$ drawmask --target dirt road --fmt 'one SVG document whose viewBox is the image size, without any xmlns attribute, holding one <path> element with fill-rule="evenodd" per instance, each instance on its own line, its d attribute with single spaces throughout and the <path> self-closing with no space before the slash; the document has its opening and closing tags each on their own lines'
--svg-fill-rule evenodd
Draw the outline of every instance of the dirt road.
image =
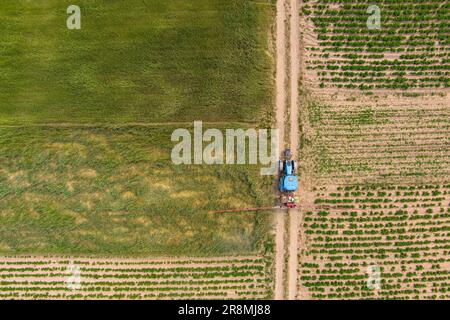
<svg viewBox="0 0 450 320">
<path fill-rule="evenodd" d="M 286 60 L 285 25 L 286 12 L 284 4 L 284 0 L 277 0 L 276 32 L 276 111 L 276 125 L 279 130 L 279 145 L 281 150 L 284 145 L 285 113 L 286 109 L 285 105 L 286 99 Z M 285 219 L 286 213 L 282 210 L 277 210 L 275 213 L 276 232 L 275 241 L 275 249 L 276 253 L 275 260 L 275 288 L 274 297 L 276 300 L 280 300 L 284 299 L 284 264 L 285 259 L 284 255 L 285 247 L 284 241 L 285 229 Z"/>
<path fill-rule="evenodd" d="M 291 149 L 293 154 L 293 158 L 298 160 L 299 135 L 298 112 L 298 86 L 300 66 L 299 53 L 300 40 L 299 29 L 299 0 L 277 0 L 277 33 L 276 48 L 277 56 L 276 79 L 276 117 L 277 127 L 280 131 L 279 133 L 280 151 L 283 151 L 286 144 L 285 137 L 285 124 L 288 120 L 290 125 L 289 140 L 287 144 Z M 297 291 L 298 242 L 298 235 L 300 220 L 300 210 L 291 210 L 288 212 L 289 220 L 289 237 L 287 279 L 284 276 L 286 254 L 285 235 L 286 212 L 279 210 L 276 213 L 276 230 L 275 285 L 275 299 L 285 299 L 285 280 L 287 280 L 287 299 L 295 299 Z M 286 118 L 286 95 L 287 84 L 290 90 L 290 103 L 289 108 L 290 114 L 289 119 Z M 289 17 L 290 30 L 289 38 L 287 38 L 285 23 Z M 289 48 L 290 67 L 288 70 L 286 60 L 287 56 L 287 52 L 286 48 Z M 287 82 L 288 77 L 291 80 Z"/>
<path fill-rule="evenodd" d="M 295 160 L 299 160 L 298 156 L 299 140 L 298 105 L 299 84 L 300 61 L 300 53 L 299 14 L 299 0 L 290 0 L 290 95 L 290 146 Z M 289 241 L 288 274 L 288 300 L 296 300 L 297 286 L 298 249 L 298 239 L 300 219 L 300 210 L 289 210 Z"/>
</svg>

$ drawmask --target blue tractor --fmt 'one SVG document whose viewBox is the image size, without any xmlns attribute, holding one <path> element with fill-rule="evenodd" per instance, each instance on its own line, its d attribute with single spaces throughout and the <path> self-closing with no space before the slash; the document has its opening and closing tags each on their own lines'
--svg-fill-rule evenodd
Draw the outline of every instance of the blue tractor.
<svg viewBox="0 0 450 320">
<path fill-rule="evenodd" d="M 279 190 L 281 194 L 282 202 L 285 205 L 290 208 L 296 207 L 296 199 L 294 194 L 298 189 L 298 178 L 296 173 L 297 169 L 297 163 L 291 159 L 292 155 L 290 149 L 286 149 L 284 153 L 284 159 L 279 161 Z"/>
</svg>

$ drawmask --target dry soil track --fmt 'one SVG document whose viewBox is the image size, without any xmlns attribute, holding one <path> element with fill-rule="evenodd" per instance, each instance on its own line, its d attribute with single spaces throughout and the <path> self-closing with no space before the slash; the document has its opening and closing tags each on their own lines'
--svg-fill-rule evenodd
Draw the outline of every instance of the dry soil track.
<svg viewBox="0 0 450 320">
<path fill-rule="evenodd" d="M 299 91 L 299 79 L 300 65 L 299 54 L 300 50 L 299 17 L 299 0 L 290 0 L 290 145 L 294 159 L 298 161 L 299 135 L 298 111 Z M 298 233 L 300 221 L 300 209 L 289 210 L 289 227 L 288 270 L 288 300 L 295 300 L 297 289 L 297 277 L 298 255 Z"/>
<path fill-rule="evenodd" d="M 298 86 L 300 66 L 299 63 L 299 48 L 300 44 L 299 25 L 299 0 L 277 0 L 277 33 L 276 45 L 277 51 L 276 88 L 277 89 L 276 100 L 276 120 L 279 131 L 280 151 L 283 151 L 285 144 L 286 146 L 285 134 L 286 121 L 289 121 L 289 128 L 290 128 L 288 145 L 292 151 L 294 160 L 298 158 L 297 152 L 299 145 L 298 100 Z M 276 246 L 275 269 L 275 299 L 285 299 L 285 279 L 287 282 L 287 299 L 295 299 L 297 290 L 298 240 L 298 231 L 300 220 L 300 210 L 290 210 L 288 214 L 289 218 L 289 228 L 288 269 L 287 279 L 284 276 L 286 256 L 285 233 L 286 214 L 283 210 L 276 211 Z M 290 94 L 289 99 L 290 105 L 289 112 L 289 118 L 286 117 L 286 111 L 287 85 L 289 89 Z M 289 37 L 286 33 L 286 21 L 289 21 L 290 28 Z M 289 70 L 286 62 L 287 52 L 286 48 L 289 48 Z"/>
<path fill-rule="evenodd" d="M 285 106 L 286 98 L 286 54 L 285 31 L 285 25 L 286 13 L 284 0 L 278 0 L 277 3 L 276 30 L 276 59 L 277 63 L 276 68 L 276 125 L 279 130 L 279 142 L 280 150 L 284 145 Z M 284 264 L 285 259 L 284 254 L 285 246 L 284 242 L 285 228 L 285 212 L 282 210 L 277 210 L 275 214 L 276 231 L 275 238 L 275 287 L 274 298 L 281 301 L 284 297 Z"/>
</svg>

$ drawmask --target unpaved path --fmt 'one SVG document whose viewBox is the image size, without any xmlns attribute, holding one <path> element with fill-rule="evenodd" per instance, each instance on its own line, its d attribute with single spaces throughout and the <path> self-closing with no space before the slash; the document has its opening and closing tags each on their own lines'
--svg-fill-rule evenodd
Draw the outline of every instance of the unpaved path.
<svg viewBox="0 0 450 320">
<path fill-rule="evenodd" d="M 285 111 L 286 91 L 286 60 L 285 23 L 286 13 L 284 0 L 277 0 L 276 33 L 276 112 L 276 125 L 279 130 L 279 144 L 281 150 L 284 145 Z M 285 246 L 284 242 L 285 228 L 285 213 L 282 209 L 275 212 L 276 233 L 275 240 L 275 249 L 276 253 L 275 260 L 275 288 L 274 297 L 276 300 L 280 300 L 284 299 L 284 261 L 285 257 L 284 254 Z"/>
<path fill-rule="evenodd" d="M 298 110 L 299 90 L 300 54 L 299 45 L 300 47 L 299 20 L 299 0 L 290 0 L 290 75 L 290 145 L 293 155 L 293 159 L 298 160 L 299 136 Z M 300 219 L 300 209 L 289 210 L 289 239 L 288 278 L 288 300 L 296 300 L 297 286 L 298 249 L 298 239 Z"/>
</svg>

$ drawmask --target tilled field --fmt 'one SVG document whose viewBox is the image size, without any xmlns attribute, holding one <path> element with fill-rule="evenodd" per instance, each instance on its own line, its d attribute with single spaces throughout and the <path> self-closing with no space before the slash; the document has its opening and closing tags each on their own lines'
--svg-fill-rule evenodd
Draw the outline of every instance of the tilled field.
<svg viewBox="0 0 450 320">
<path fill-rule="evenodd" d="M 450 99 L 448 95 L 448 59 L 449 49 L 447 33 L 449 6 L 446 1 L 428 0 L 424 2 L 384 0 L 376 4 L 380 11 L 380 29 L 369 29 L 368 24 L 370 1 L 329 0 L 319 1 L 304 0 L 301 9 L 302 73 L 303 153 L 309 165 L 308 174 L 312 174 L 316 185 L 367 183 L 390 183 L 394 184 L 413 183 L 442 182 L 449 173 L 450 138 Z"/>
<path fill-rule="evenodd" d="M 250 256 L 234 257 L 225 257 L 206 259 L 199 258 L 137 259 L 115 259 L 65 258 L 64 257 L 2 257 L 0 264 L 0 299 L 265 299 L 271 297 L 271 282 L 266 261 L 259 257 Z"/>
<path fill-rule="evenodd" d="M 302 226 L 299 274 L 299 298 L 327 299 L 450 299 L 450 185 L 442 185 L 394 186 L 336 186 L 322 187 L 315 191 L 315 202 L 317 209 L 306 213 Z M 379 287 L 374 287 L 370 279 L 374 277 L 373 270 L 377 270 L 380 280 Z"/>
<path fill-rule="evenodd" d="M 436 0 L 417 1 L 411 0 L 381 0 L 375 3 L 365 0 L 335 0 L 317 1 L 305 0 L 302 13 L 306 30 L 304 34 L 307 66 L 306 77 L 308 84 L 317 90 L 338 89 L 340 93 L 344 90 L 403 90 L 412 89 L 419 91 L 438 90 L 449 87 L 448 72 L 450 68 L 449 59 L 448 18 L 450 7 L 448 1 Z M 376 13 L 380 16 L 380 24 L 376 25 L 376 20 L 368 19 Z"/>
<path fill-rule="evenodd" d="M 299 275 L 297 298 L 324 299 L 449 299 L 450 269 L 450 187 L 449 183 L 450 133 L 449 65 L 448 26 L 449 3 L 441 0 L 413 1 L 384 0 L 374 3 L 364 0 L 303 0 L 301 8 L 302 77 L 301 98 L 301 174 L 310 186 L 304 193 L 303 200 L 305 210 L 300 228 Z M 380 9 L 380 26 L 376 29 L 368 28 L 368 18 Z M 381 280 L 380 287 L 372 288 L 374 269 Z"/>
<path fill-rule="evenodd" d="M 326 103 L 307 103 L 311 129 L 310 138 L 313 142 L 312 157 L 315 175 L 319 185 L 330 181 L 335 184 L 356 183 L 374 183 L 381 182 L 404 183 L 438 181 L 449 175 L 450 137 L 450 118 L 449 99 L 444 97 L 427 98 L 424 103 L 414 98 L 357 104 L 347 103 L 341 101 L 333 105 Z"/>
</svg>

